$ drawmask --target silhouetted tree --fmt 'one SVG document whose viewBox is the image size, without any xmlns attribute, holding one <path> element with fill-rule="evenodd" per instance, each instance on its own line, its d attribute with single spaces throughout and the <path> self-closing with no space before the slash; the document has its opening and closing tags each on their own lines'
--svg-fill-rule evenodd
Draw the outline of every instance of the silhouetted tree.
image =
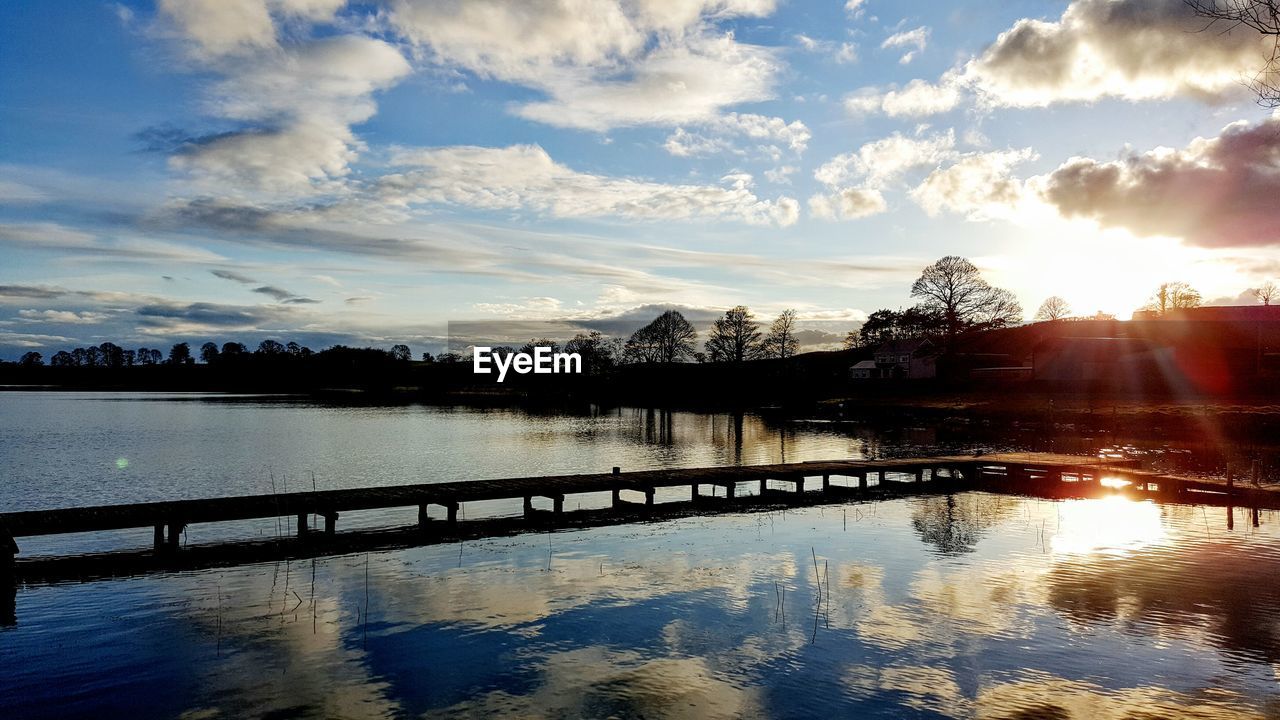
<svg viewBox="0 0 1280 720">
<path fill-rule="evenodd" d="M 945 332 L 945 323 L 942 316 L 939 312 L 924 305 L 915 305 L 904 310 L 897 316 L 898 337 L 912 339 L 937 337 Z"/>
<path fill-rule="evenodd" d="M 925 307 L 939 313 L 943 320 L 948 344 L 959 333 L 966 330 L 1003 326 L 1021 321 L 1022 310 L 1013 294 L 991 286 L 982 278 L 979 269 L 968 260 L 957 256 L 946 256 L 926 268 L 912 286 L 911 295 L 922 299 Z"/>
<path fill-rule="evenodd" d="M 66 351 L 57 351 L 52 357 L 50 361 L 50 366 L 63 368 L 68 367 L 74 367 L 76 364 L 72 354 Z"/>
<path fill-rule="evenodd" d="M 34 351 L 30 351 L 23 354 L 18 361 L 19 366 L 27 368 L 43 366 L 44 362 L 42 354 Z"/>
<path fill-rule="evenodd" d="M 711 361 L 721 361 L 738 362 L 759 357 L 761 352 L 761 334 L 751 312 L 744 306 L 736 306 L 715 321 L 704 347 Z"/>
<path fill-rule="evenodd" d="M 256 354 L 267 356 L 277 356 L 285 354 L 285 346 L 276 340 L 268 339 L 261 341 L 256 351 Z"/>
<path fill-rule="evenodd" d="M 1059 296 L 1054 295 L 1048 298 L 1043 302 L 1037 311 L 1034 319 L 1038 321 L 1056 321 L 1068 317 L 1071 313 L 1070 308 L 1066 300 Z"/>
<path fill-rule="evenodd" d="M 290 341 L 285 347 L 287 353 L 292 356 L 298 358 L 306 358 L 311 356 L 314 352 L 309 348 L 301 345 L 294 341 Z"/>
<path fill-rule="evenodd" d="M 215 364 L 219 358 L 219 350 L 217 344 L 213 342 L 206 342 L 201 346 L 200 353 L 200 358 L 203 363 L 208 364 Z"/>
<path fill-rule="evenodd" d="M 170 365 L 184 365 L 192 363 L 193 361 L 188 343 L 183 342 L 173 345 L 171 348 L 168 361 Z"/>
<path fill-rule="evenodd" d="M 565 353 L 578 353 L 582 359 L 584 373 L 599 374 L 611 370 L 618 360 L 620 350 L 618 341 L 606 338 L 598 331 L 593 331 L 589 334 L 579 334 L 567 342 L 564 348 Z"/>
<path fill-rule="evenodd" d="M 871 313 L 858 332 L 855 345 L 859 347 L 873 347 L 895 339 L 897 335 L 898 327 L 899 313 L 890 309 L 881 309 Z"/>
<path fill-rule="evenodd" d="M 434 363 L 435 359 L 433 355 L 429 352 L 424 351 L 421 356 L 421 361 L 424 363 Z"/>
<path fill-rule="evenodd" d="M 391 347 L 390 354 L 391 358 L 398 362 L 409 362 L 412 358 L 411 350 L 407 345 L 401 344 L 397 344 Z"/>
<path fill-rule="evenodd" d="M 692 358 L 697 335 L 696 331 L 680 312 L 673 310 L 667 310 L 650 323 L 633 334 L 624 347 L 624 356 L 627 362 L 678 362 Z"/>
<path fill-rule="evenodd" d="M 972 324 L 978 329 L 1002 328 L 1018 324 L 1023 320 L 1023 309 L 1013 292 L 1000 288 L 993 288 L 987 305 L 977 317 L 977 322 Z"/>
<path fill-rule="evenodd" d="M 1223 32 L 1242 26 L 1250 28 L 1263 35 L 1275 38 L 1270 53 L 1263 57 L 1265 63 L 1249 82 L 1250 89 L 1256 93 L 1259 104 L 1265 107 L 1280 107 L 1280 0 L 1184 0 L 1185 4 L 1192 8 L 1196 14 L 1209 20 L 1204 30 Z M 1226 30 L 1217 30 L 1218 25 L 1224 25 Z"/>
<path fill-rule="evenodd" d="M 124 356 L 123 349 L 114 343 L 109 342 L 105 342 L 98 346 L 102 365 L 109 368 L 114 369 L 121 368 L 124 364 Z"/>
<path fill-rule="evenodd" d="M 123 358 L 125 366 L 131 367 L 137 364 L 137 355 L 135 350 L 129 349 L 123 350 Z"/>
<path fill-rule="evenodd" d="M 542 347 L 549 348 L 553 353 L 559 351 L 559 346 L 555 341 L 547 338 L 540 338 L 536 339 L 532 339 L 521 346 L 519 350 L 520 353 L 532 355 L 538 347 Z M 504 349 L 500 347 L 491 349 L 493 353 L 499 353 Z"/>
<path fill-rule="evenodd" d="M 768 334 L 763 341 L 763 352 L 765 356 L 784 359 L 795 355 L 799 348 L 799 341 L 795 338 L 797 312 L 793 309 L 787 309 L 782 312 L 772 323 Z"/>
<path fill-rule="evenodd" d="M 88 367 L 98 367 L 102 365 L 102 351 L 94 345 L 83 348 L 84 365 Z"/>
<path fill-rule="evenodd" d="M 1159 286 L 1148 303 L 1143 309 L 1156 312 L 1162 315 L 1172 310 L 1188 309 L 1198 307 L 1202 300 L 1201 294 L 1187 283 L 1181 281 L 1165 282 Z"/>
<path fill-rule="evenodd" d="M 247 349 L 243 344 L 236 342 L 225 342 L 222 346 L 220 355 L 226 358 L 236 358 L 247 354 Z"/>
<path fill-rule="evenodd" d="M 1275 283 L 1271 281 L 1266 281 L 1252 292 L 1263 305 L 1269 306 L 1271 301 L 1276 298 L 1280 290 Z"/>
<path fill-rule="evenodd" d="M 450 352 L 441 353 L 436 358 L 436 362 L 444 364 L 451 364 L 463 362 L 463 356 L 459 353 L 450 351 Z"/>
<path fill-rule="evenodd" d="M 138 363 L 141 365 L 154 365 L 159 363 L 161 359 L 161 355 L 160 351 L 141 346 L 137 351 Z"/>
</svg>

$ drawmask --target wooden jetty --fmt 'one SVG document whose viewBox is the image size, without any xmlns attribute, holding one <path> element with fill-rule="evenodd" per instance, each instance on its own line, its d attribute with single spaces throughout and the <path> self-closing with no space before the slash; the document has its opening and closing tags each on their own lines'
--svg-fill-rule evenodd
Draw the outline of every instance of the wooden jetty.
<svg viewBox="0 0 1280 720">
<path fill-rule="evenodd" d="M 1280 509 L 1280 492 L 1161 475 L 1138 469 L 1135 462 L 1114 458 L 1028 453 L 870 460 L 840 460 L 748 466 L 727 466 L 622 472 L 616 467 L 609 473 L 525 477 L 231 497 L 0 513 L 0 562 L 7 558 L 10 569 L 19 550 L 15 538 L 142 528 L 154 529 L 154 549 L 157 554 L 177 552 L 182 531 L 194 524 L 296 516 L 298 539 L 319 541 L 335 533 L 340 513 L 395 508 L 418 508 L 418 524 L 425 529 L 443 523 L 429 519 L 428 506 L 444 507 L 447 527 L 457 524 L 461 503 L 488 500 L 523 500 L 526 519 L 552 522 L 564 512 L 565 496 L 592 493 L 611 493 L 614 509 L 652 508 L 659 488 L 689 488 L 689 501 L 701 505 L 719 503 L 728 509 L 749 498 L 775 502 L 801 498 L 836 501 L 870 493 L 930 488 L 930 492 L 979 489 L 1033 494 L 1104 486 L 1157 499 Z M 553 510 L 534 510 L 534 498 L 549 498 Z M 311 530 L 310 517 L 324 517 L 324 533 Z M 739 488 L 755 484 L 757 492 L 741 498 Z M 626 500 L 624 492 L 636 493 L 642 500 Z M 833 483 L 831 478 L 848 478 L 847 484 Z M 770 480 L 788 489 L 768 488 Z"/>
</svg>

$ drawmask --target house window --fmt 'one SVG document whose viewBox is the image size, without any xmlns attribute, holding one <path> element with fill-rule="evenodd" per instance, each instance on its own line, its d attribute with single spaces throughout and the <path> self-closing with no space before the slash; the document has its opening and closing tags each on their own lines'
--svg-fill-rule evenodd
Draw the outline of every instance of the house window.
<svg viewBox="0 0 1280 720">
<path fill-rule="evenodd" d="M 899 362 L 907 362 L 911 359 L 909 355 L 901 355 L 899 358 Z"/>
</svg>

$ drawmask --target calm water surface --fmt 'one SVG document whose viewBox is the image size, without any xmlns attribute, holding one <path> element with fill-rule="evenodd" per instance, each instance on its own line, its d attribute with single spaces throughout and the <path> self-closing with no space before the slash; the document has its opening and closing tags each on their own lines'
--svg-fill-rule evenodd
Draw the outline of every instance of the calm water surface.
<svg viewBox="0 0 1280 720">
<path fill-rule="evenodd" d="M 1110 499 L 1058 502 L 968 493 L 762 513 L 731 514 L 149 577 L 18 588 L 15 626 L 0 628 L 0 717 L 624 717 L 990 717 L 995 718 L 1280 717 L 1280 545 L 1275 514 L 1263 513 L 1256 528 L 1241 510 L 1228 531 L 1226 510 Z M 617 411 L 582 417 L 421 408 L 330 408 L 273 401 L 0 394 L 0 459 L 6 472 L 0 501 L 6 508 L 270 491 L 270 483 L 326 487 L 579 470 L 845 457 L 930 444 L 928 434 L 877 435 L 828 423 L 773 425 L 750 417 Z"/>
</svg>

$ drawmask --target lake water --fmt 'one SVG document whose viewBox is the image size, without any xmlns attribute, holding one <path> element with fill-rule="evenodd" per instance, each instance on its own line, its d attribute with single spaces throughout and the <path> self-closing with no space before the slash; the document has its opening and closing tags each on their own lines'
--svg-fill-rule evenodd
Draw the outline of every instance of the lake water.
<svg viewBox="0 0 1280 720">
<path fill-rule="evenodd" d="M 1242 510 L 1228 531 L 1226 510 L 1113 499 L 1054 501 L 965 493 L 767 512 L 746 512 L 192 572 L 18 588 L 15 626 L 0 628 L 0 717 L 623 717 L 982 717 L 986 718 L 1277 717 L 1280 713 L 1280 546 L 1275 514 L 1263 512 L 1256 527 Z M 753 417 L 618 410 L 575 416 L 496 410 L 331 407 L 266 398 L 8 393 L 0 396 L 0 507 L 10 509 L 259 492 L 281 489 L 320 488 L 608 469 L 835 458 L 956 447 L 965 443 L 924 429 L 885 432 L 835 423 L 772 423 Z"/>
</svg>

